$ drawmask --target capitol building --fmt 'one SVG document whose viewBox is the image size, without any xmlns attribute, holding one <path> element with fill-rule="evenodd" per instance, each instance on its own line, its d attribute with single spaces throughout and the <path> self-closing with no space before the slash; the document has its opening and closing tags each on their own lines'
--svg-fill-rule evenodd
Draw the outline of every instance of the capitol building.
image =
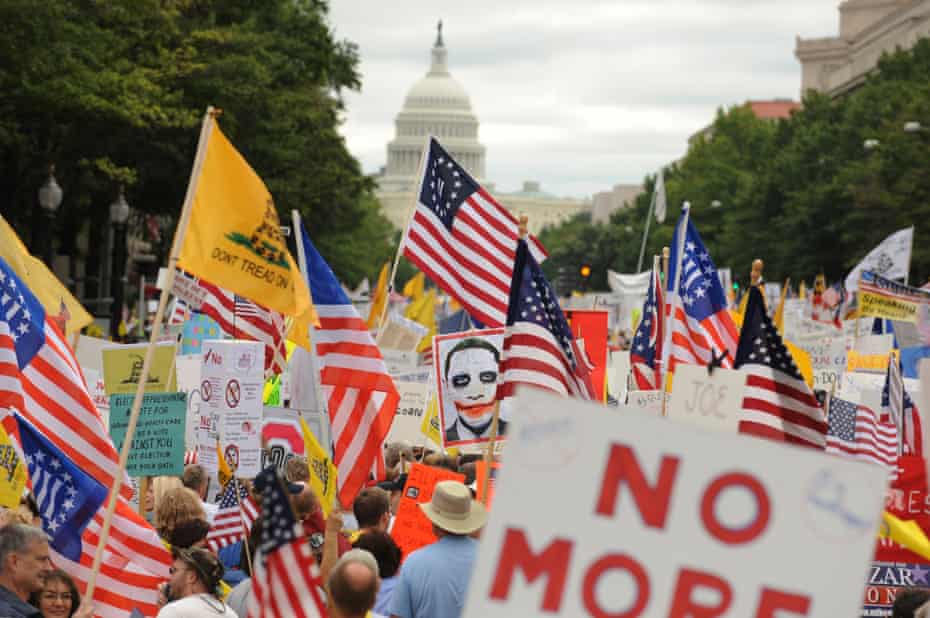
<svg viewBox="0 0 930 618">
<path fill-rule="evenodd" d="M 386 217 L 399 229 L 404 229 L 412 210 L 421 154 L 428 135 L 435 136 L 449 153 L 506 208 L 516 216 L 525 215 L 529 216 L 529 231 L 536 233 L 546 225 L 556 225 L 581 212 L 592 212 L 593 204 L 589 199 L 560 198 L 545 192 L 538 181 L 525 181 L 520 191 L 509 193 L 497 191 L 487 175 L 485 146 L 479 141 L 479 120 L 472 107 L 468 92 L 449 72 L 447 61 L 448 52 L 443 40 L 441 21 L 432 51 L 429 71 L 411 87 L 395 120 L 395 137 L 387 144 L 387 165 L 376 178 L 378 185 L 377 196 Z"/>
</svg>

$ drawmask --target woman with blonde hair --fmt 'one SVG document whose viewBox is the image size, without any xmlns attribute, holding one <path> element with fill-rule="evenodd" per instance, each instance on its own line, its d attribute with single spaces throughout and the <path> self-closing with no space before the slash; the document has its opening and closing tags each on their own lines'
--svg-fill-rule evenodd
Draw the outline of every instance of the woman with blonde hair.
<svg viewBox="0 0 930 618">
<path fill-rule="evenodd" d="M 174 547 L 185 548 L 202 545 L 209 530 L 206 514 L 199 496 L 192 490 L 182 487 L 178 487 L 165 492 L 161 499 L 156 501 L 154 523 L 156 529 L 162 539 L 169 543 Z"/>
</svg>

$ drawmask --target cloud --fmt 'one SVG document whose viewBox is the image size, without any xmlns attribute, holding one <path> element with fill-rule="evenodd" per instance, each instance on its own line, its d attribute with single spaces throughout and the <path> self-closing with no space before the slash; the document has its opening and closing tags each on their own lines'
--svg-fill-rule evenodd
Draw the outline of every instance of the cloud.
<svg viewBox="0 0 930 618">
<path fill-rule="evenodd" d="M 480 139 L 487 147 L 487 176 L 501 190 L 516 190 L 525 179 L 539 180 L 550 193 L 581 197 L 617 184 L 640 182 L 645 175 L 684 154 L 688 137 L 712 121 L 717 108 L 755 99 L 798 98 L 801 70 L 793 54 L 796 36 L 817 37 L 836 34 L 837 0 L 572 0 L 508 0 L 502 3 L 483 0 L 439 6 L 425 0 L 406 0 L 378 7 L 355 0 L 332 0 L 329 18 L 338 38 L 348 38 L 360 46 L 363 91 L 348 94 L 343 131 L 350 149 L 369 173 L 386 164 L 386 143 L 394 137 L 394 117 L 401 110 L 407 90 L 427 72 L 437 19 L 442 18 L 450 70 L 468 92 L 481 124 Z"/>
</svg>

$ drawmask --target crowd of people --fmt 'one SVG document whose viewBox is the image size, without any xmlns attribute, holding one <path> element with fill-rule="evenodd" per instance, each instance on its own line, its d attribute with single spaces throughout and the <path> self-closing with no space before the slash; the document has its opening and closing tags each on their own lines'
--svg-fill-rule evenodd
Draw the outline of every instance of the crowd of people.
<svg viewBox="0 0 930 618">
<path fill-rule="evenodd" d="M 334 618 L 415 618 L 457 616 L 463 611 L 469 579 L 475 561 L 480 531 L 488 517 L 484 506 L 474 498 L 478 455 L 448 456 L 396 444 L 386 448 L 387 480 L 365 487 L 344 510 L 337 506 L 324 518 L 319 497 L 312 491 L 307 459 L 292 455 L 282 471 L 296 518 L 302 522 L 306 540 L 319 566 L 322 598 L 326 599 L 328 614 Z M 140 507 L 171 552 L 170 577 L 159 588 L 159 618 L 246 618 L 252 591 L 252 564 L 259 559 L 263 519 L 256 519 L 247 538 L 215 551 L 207 546 L 207 536 L 218 507 L 208 494 L 208 476 L 202 465 L 189 464 L 180 477 L 154 477 Z M 54 567 L 50 545 L 35 500 L 27 493 L 18 510 L 3 510 L 0 524 L 0 618 L 91 618 L 94 614 L 93 604 L 83 600 L 71 576 Z M 436 485 L 431 501 L 420 506 L 439 540 L 406 556 L 390 534 L 411 463 L 416 462 L 464 474 L 466 482 L 442 481 Z"/>
</svg>

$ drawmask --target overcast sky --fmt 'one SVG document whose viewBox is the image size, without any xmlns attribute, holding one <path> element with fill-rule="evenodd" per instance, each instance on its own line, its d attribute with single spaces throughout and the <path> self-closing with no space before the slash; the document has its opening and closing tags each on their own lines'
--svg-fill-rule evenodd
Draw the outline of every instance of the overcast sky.
<svg viewBox="0 0 930 618">
<path fill-rule="evenodd" d="M 487 146 L 487 177 L 503 191 L 518 190 L 523 180 L 541 180 L 544 189 L 558 195 L 583 197 L 618 183 L 640 183 L 644 176 L 685 153 L 687 137 L 712 121 L 716 109 L 753 99 L 798 98 L 801 69 L 793 54 L 796 39 L 837 35 L 839 0 L 473 0 L 469 2 L 331 0 L 330 20 L 338 38 L 353 40 L 360 47 L 362 91 L 348 94 L 344 132 L 350 149 L 370 174 L 386 163 L 386 143 L 394 136 L 394 118 L 401 109 L 407 90 L 428 71 L 436 21 L 442 17 L 450 71 L 467 90 L 480 122 L 479 139 Z"/>
</svg>

